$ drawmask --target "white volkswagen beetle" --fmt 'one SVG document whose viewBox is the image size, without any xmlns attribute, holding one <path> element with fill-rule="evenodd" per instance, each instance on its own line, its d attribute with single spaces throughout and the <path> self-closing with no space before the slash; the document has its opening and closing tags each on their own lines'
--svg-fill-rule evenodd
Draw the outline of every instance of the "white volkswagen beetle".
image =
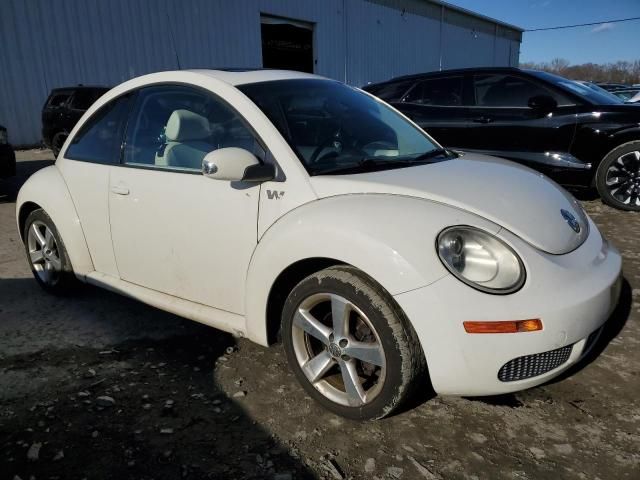
<svg viewBox="0 0 640 480">
<path fill-rule="evenodd" d="M 281 337 L 292 370 L 309 395 L 332 411 L 350 418 L 380 418 L 392 412 L 416 388 L 431 386 L 440 394 L 483 395 L 510 392 L 541 384 L 568 368 L 588 352 L 618 299 L 622 258 L 569 194 L 537 172 L 492 157 L 448 152 L 394 108 L 357 89 L 312 75 L 280 71 L 201 71 L 155 73 L 120 84 L 97 101 L 73 129 L 54 166 L 38 171 L 21 189 L 17 203 L 17 221 L 35 277 L 43 288 L 53 293 L 68 292 L 77 280 L 108 288 L 165 310 L 268 345 Z"/>
</svg>

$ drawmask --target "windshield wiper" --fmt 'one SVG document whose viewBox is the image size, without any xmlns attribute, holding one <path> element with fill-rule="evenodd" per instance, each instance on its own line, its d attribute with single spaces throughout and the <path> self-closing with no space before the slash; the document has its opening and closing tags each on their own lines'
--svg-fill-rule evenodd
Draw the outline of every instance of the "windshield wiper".
<svg viewBox="0 0 640 480">
<path fill-rule="evenodd" d="M 414 157 L 409 158 L 389 157 L 364 157 L 355 162 L 344 165 L 326 169 L 319 169 L 311 174 L 316 175 L 326 175 L 340 173 L 358 173 L 364 171 L 373 171 L 379 167 L 390 168 L 411 166 L 419 164 L 425 164 L 438 157 L 453 158 L 455 154 L 443 148 L 437 148 Z"/>
<path fill-rule="evenodd" d="M 436 148 L 417 156 L 411 160 L 415 162 L 420 162 L 440 157 L 453 158 L 455 157 L 455 154 L 449 150 L 442 148 Z"/>
</svg>

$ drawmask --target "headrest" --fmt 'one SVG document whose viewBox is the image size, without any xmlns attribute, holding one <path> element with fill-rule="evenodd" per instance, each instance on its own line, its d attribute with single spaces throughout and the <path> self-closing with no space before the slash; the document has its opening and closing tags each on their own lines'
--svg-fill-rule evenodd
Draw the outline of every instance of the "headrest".
<svg viewBox="0 0 640 480">
<path fill-rule="evenodd" d="M 204 117 L 196 113 L 183 109 L 173 111 L 167 123 L 165 131 L 165 136 L 168 141 L 180 142 L 205 139 L 211 135 L 211 131 L 209 121 Z"/>
</svg>

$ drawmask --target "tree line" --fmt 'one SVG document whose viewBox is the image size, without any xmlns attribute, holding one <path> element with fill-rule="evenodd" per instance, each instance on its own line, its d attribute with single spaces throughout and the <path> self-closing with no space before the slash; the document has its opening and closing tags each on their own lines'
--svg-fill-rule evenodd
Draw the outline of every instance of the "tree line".
<svg viewBox="0 0 640 480">
<path fill-rule="evenodd" d="M 571 65 L 567 59 L 557 58 L 549 62 L 525 62 L 520 64 L 520 68 L 525 68 L 545 71 L 557 74 L 570 79 L 597 82 L 604 82 L 630 84 L 640 83 L 640 60 L 630 61 L 620 61 L 611 63 L 601 64 L 588 63 L 577 65 Z"/>
</svg>

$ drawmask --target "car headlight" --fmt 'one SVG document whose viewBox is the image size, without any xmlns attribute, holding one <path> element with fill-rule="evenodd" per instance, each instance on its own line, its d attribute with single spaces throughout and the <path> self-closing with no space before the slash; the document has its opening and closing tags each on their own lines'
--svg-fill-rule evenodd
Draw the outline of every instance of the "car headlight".
<svg viewBox="0 0 640 480">
<path fill-rule="evenodd" d="M 474 288 L 488 293 L 503 294 L 511 293 L 521 288 L 525 279 L 525 270 L 522 262 L 518 255 L 507 245 L 496 237 L 482 230 L 467 226 L 456 226 L 442 230 L 437 239 L 437 249 L 439 257 L 447 269 L 460 280 Z"/>
<path fill-rule="evenodd" d="M 8 138 L 7 131 L 5 130 L 0 130 L 0 144 L 7 144 L 8 142 Z"/>
</svg>

